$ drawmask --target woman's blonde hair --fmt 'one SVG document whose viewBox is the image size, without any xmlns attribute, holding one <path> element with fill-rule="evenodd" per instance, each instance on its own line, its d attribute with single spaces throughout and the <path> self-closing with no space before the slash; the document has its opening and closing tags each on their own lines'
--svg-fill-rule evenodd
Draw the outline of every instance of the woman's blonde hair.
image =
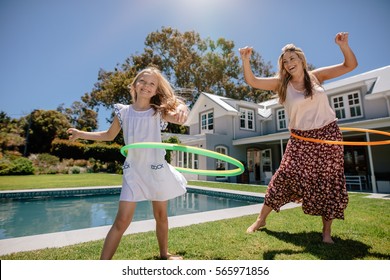
<svg viewBox="0 0 390 280">
<path fill-rule="evenodd" d="M 304 72 L 304 77 L 305 97 L 312 97 L 313 93 L 313 80 L 316 81 L 316 78 L 309 72 L 305 56 L 302 50 L 293 44 L 288 44 L 282 48 L 282 52 L 278 60 L 278 75 L 280 82 L 277 91 L 279 97 L 279 101 L 282 105 L 285 102 L 286 98 L 287 87 L 290 80 L 292 76 L 286 70 L 283 63 L 283 58 L 284 54 L 288 52 L 292 52 L 296 53 L 299 58 L 301 59 Z"/>
<path fill-rule="evenodd" d="M 155 67 L 148 67 L 138 73 L 134 79 L 130 86 L 130 93 L 132 97 L 134 103 L 137 99 L 137 94 L 135 89 L 135 85 L 140 77 L 145 73 L 148 73 L 156 75 L 158 82 L 156 93 L 156 95 L 151 98 L 151 106 L 155 109 L 156 113 L 159 112 L 163 114 L 161 115 L 166 115 L 169 111 L 174 111 L 179 104 L 183 104 L 183 101 L 179 100 L 176 96 L 174 91 L 172 87 L 166 78 L 162 74 L 160 70 Z"/>
</svg>

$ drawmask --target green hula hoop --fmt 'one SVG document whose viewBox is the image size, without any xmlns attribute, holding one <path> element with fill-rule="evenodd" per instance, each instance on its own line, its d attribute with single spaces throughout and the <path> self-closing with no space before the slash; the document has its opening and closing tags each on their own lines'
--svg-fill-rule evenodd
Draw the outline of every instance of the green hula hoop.
<svg viewBox="0 0 390 280">
<path fill-rule="evenodd" d="M 142 142 L 140 143 L 135 143 L 123 146 L 120 150 L 121 154 L 126 157 L 128 149 L 149 148 L 170 150 L 175 151 L 179 151 L 191 153 L 205 156 L 224 161 L 230 163 L 234 165 L 239 168 L 228 170 L 206 170 L 185 168 L 179 167 L 174 168 L 180 172 L 208 176 L 232 176 L 239 175 L 243 173 L 245 169 L 242 163 L 236 159 L 226 155 L 212 151 L 196 147 L 177 144 L 166 143 L 156 142 Z"/>
</svg>

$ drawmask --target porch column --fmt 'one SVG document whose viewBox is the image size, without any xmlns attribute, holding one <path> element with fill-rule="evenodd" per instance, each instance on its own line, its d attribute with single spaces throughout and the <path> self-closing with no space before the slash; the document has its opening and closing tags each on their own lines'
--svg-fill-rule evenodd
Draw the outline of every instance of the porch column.
<svg viewBox="0 0 390 280">
<path fill-rule="evenodd" d="M 377 193 L 377 187 L 376 180 L 374 172 L 374 167 L 372 157 L 371 145 L 367 145 L 368 149 L 369 160 L 371 175 L 371 181 L 372 185 L 373 193 Z M 366 138 L 369 143 L 370 141 L 370 139 L 369 134 L 370 133 L 366 132 Z"/>
<path fill-rule="evenodd" d="M 281 152 L 281 156 L 282 158 L 284 153 L 283 146 L 283 139 L 280 139 L 280 144 Z"/>
</svg>

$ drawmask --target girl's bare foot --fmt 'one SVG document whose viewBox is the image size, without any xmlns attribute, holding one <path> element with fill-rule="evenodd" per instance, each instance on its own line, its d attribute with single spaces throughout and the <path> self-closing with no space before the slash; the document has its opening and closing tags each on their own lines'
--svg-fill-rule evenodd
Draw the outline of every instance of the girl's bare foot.
<svg viewBox="0 0 390 280">
<path fill-rule="evenodd" d="M 248 228 L 246 232 L 248 233 L 252 233 L 258 230 L 262 227 L 265 227 L 266 225 L 266 223 L 260 220 L 256 220 L 256 222 L 255 222 L 249 227 Z"/>
<path fill-rule="evenodd" d="M 183 260 L 183 257 L 179 255 L 173 255 L 169 253 L 165 256 L 161 256 L 161 259 L 164 260 Z"/>
</svg>

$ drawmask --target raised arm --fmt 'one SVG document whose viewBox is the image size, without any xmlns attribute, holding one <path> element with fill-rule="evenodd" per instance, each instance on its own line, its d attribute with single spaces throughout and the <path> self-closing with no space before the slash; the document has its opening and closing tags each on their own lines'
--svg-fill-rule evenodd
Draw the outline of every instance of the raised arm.
<svg viewBox="0 0 390 280">
<path fill-rule="evenodd" d="M 345 32 L 336 33 L 335 42 L 339 47 L 344 57 L 343 63 L 338 64 L 326 67 L 315 69 L 312 73 L 316 76 L 320 83 L 324 82 L 326 80 L 332 79 L 338 77 L 347 73 L 353 70 L 357 67 L 358 63 L 355 55 L 349 45 L 348 38 L 349 33 Z"/>
<path fill-rule="evenodd" d="M 99 141 L 113 141 L 121 129 L 120 122 L 119 124 L 119 119 L 115 116 L 113 121 L 109 129 L 105 131 L 93 132 L 87 132 L 79 130 L 75 128 L 70 128 L 66 131 L 69 135 L 69 139 L 73 141 L 77 139 L 81 139 Z"/>
<path fill-rule="evenodd" d="M 242 60 L 244 76 L 245 80 L 248 84 L 250 86 L 254 88 L 266 90 L 270 90 L 274 91 L 277 89 L 278 83 L 279 82 L 277 78 L 273 77 L 256 77 L 253 72 L 250 65 L 250 59 L 252 52 L 253 49 L 250 47 L 239 48 L 240 55 Z"/>
</svg>

